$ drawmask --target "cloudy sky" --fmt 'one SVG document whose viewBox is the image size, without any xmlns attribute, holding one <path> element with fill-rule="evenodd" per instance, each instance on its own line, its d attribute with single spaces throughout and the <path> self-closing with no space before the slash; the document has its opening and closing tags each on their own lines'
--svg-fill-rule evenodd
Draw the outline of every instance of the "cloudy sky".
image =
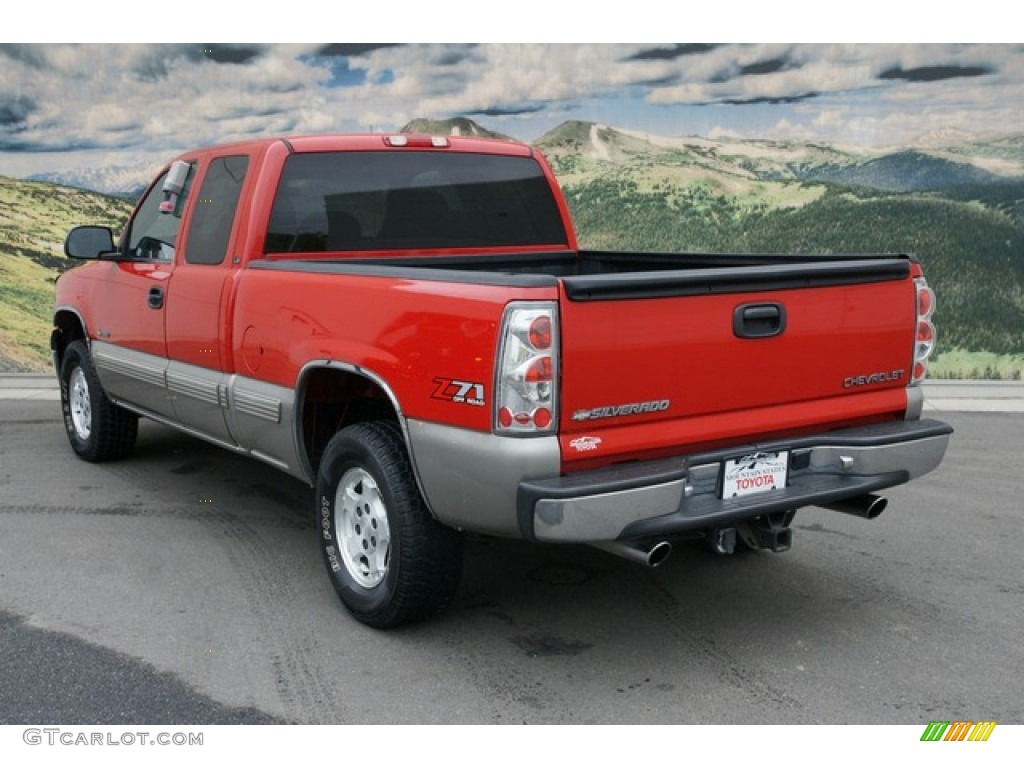
<svg viewBox="0 0 1024 768">
<path fill-rule="evenodd" d="M 0 45 L 0 174 L 14 176 L 100 165 L 131 165 L 159 162 L 189 147 L 270 134 L 373 130 L 394 131 L 415 117 L 467 116 L 490 128 L 529 142 L 567 119 L 591 120 L 658 134 L 816 140 L 864 146 L 900 145 L 943 131 L 1007 133 L 1021 131 L 1024 115 L 1024 45 L 1012 44 L 311 44 L 6 44 Z"/>
</svg>

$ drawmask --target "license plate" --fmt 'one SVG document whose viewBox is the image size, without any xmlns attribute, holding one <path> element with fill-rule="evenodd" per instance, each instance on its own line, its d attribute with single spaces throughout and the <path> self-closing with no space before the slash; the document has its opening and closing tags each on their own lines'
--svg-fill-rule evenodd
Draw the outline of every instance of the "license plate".
<svg viewBox="0 0 1024 768">
<path fill-rule="evenodd" d="M 768 453 L 758 453 L 726 461 L 723 466 L 721 487 L 723 500 L 784 488 L 787 482 L 789 451 Z"/>
</svg>

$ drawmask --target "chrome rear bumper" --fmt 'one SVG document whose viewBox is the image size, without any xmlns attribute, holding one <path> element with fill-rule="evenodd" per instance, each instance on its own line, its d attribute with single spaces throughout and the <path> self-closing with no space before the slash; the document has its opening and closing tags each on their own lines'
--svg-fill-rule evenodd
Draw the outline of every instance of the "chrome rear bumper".
<svg viewBox="0 0 1024 768">
<path fill-rule="evenodd" d="M 669 536 L 810 505 L 827 505 L 904 483 L 937 468 L 945 453 L 952 428 L 941 421 L 925 420 L 886 423 L 788 440 L 733 447 L 724 451 L 626 465 L 543 480 L 525 481 L 519 484 L 517 504 L 520 532 L 525 538 L 548 542 L 589 542 Z M 720 476 L 724 460 L 754 453 L 788 451 L 790 459 L 787 487 L 726 500 L 720 497 Z"/>
</svg>

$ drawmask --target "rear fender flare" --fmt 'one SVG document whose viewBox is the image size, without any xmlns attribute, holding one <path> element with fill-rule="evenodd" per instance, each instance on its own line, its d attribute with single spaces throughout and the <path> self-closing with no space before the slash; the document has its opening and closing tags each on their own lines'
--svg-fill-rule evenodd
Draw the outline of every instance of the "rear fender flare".
<svg viewBox="0 0 1024 768">
<path fill-rule="evenodd" d="M 325 360 L 308 361 L 301 369 L 297 377 L 296 392 L 296 410 L 294 420 L 294 439 L 303 474 L 311 483 L 315 481 L 315 473 L 311 459 L 307 450 L 303 427 L 304 421 L 303 414 L 310 377 L 314 373 L 325 370 L 341 372 L 364 379 L 378 388 L 387 398 L 394 412 L 412 467 L 415 480 L 421 496 L 430 510 L 430 503 L 421 480 L 412 443 L 403 409 L 393 390 L 382 376 L 365 367 L 337 360 Z"/>
</svg>

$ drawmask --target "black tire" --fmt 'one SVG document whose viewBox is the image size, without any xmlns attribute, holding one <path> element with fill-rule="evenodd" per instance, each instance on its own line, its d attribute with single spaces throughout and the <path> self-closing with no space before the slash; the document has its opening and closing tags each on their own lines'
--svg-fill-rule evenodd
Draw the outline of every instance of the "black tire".
<svg viewBox="0 0 1024 768">
<path fill-rule="evenodd" d="M 120 459 L 129 455 L 135 447 L 138 425 L 138 416 L 113 403 L 107 396 L 101 385 L 85 343 L 79 340 L 70 343 L 65 350 L 60 372 L 60 386 L 64 425 L 72 448 L 79 457 L 92 462 L 97 462 Z"/>
<path fill-rule="evenodd" d="M 445 608 L 455 595 L 462 569 L 462 534 L 437 522 L 426 507 L 417 488 L 402 436 L 393 422 L 375 421 L 346 426 L 329 441 L 321 460 L 317 482 L 317 513 L 320 545 L 329 576 L 343 604 L 356 619 L 374 628 L 387 629 L 428 618 Z"/>
</svg>

